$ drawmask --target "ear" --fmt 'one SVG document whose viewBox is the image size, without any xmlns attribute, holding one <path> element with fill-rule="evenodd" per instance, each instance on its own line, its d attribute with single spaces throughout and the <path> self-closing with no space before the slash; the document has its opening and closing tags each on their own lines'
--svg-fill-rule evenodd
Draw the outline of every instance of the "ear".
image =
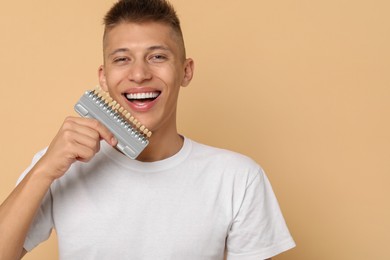
<svg viewBox="0 0 390 260">
<path fill-rule="evenodd" d="M 181 83 L 181 86 L 185 87 L 188 86 L 191 81 L 193 77 L 194 69 L 194 61 L 190 58 L 189 58 L 185 60 L 184 69 L 184 76 Z"/>
<path fill-rule="evenodd" d="M 108 91 L 107 83 L 106 81 L 106 77 L 104 69 L 104 66 L 102 65 L 100 65 L 98 69 L 98 74 L 100 86 L 104 91 Z"/>
</svg>

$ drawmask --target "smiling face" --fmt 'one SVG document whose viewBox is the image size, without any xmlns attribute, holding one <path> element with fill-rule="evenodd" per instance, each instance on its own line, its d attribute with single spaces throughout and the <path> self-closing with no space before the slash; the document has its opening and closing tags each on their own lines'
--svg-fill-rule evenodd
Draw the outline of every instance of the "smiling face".
<svg viewBox="0 0 390 260">
<path fill-rule="evenodd" d="M 104 43 L 104 64 L 99 69 L 99 78 L 101 87 L 105 90 L 138 120 L 153 132 L 153 136 L 162 136 L 177 135 L 176 124 L 176 113 L 177 103 L 180 86 L 187 86 L 192 79 L 193 71 L 193 60 L 184 58 L 182 44 L 175 32 L 167 25 L 155 22 L 139 23 L 127 23 L 123 22 L 106 32 Z"/>
</svg>

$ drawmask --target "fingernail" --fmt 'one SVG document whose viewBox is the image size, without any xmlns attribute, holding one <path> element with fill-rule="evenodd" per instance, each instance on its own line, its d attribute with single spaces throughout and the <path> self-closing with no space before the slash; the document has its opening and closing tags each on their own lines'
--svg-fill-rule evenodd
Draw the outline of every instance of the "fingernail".
<svg viewBox="0 0 390 260">
<path fill-rule="evenodd" d="M 115 137 L 112 137 L 111 142 L 111 143 L 113 146 L 116 145 L 117 141 Z"/>
</svg>

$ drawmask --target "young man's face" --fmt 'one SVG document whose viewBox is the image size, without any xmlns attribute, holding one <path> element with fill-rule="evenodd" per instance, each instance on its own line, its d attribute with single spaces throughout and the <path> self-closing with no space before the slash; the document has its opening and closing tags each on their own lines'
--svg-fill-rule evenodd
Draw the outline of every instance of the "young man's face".
<svg viewBox="0 0 390 260">
<path fill-rule="evenodd" d="M 164 134 L 176 132 L 176 108 L 180 86 L 187 86 L 192 78 L 193 68 L 193 63 L 191 59 L 184 60 L 182 47 L 176 35 L 170 27 L 164 24 L 152 22 L 146 23 L 121 23 L 107 32 L 104 41 L 104 65 L 99 68 L 99 78 L 102 88 L 109 92 L 111 96 L 144 125 L 155 134 Z"/>
</svg>

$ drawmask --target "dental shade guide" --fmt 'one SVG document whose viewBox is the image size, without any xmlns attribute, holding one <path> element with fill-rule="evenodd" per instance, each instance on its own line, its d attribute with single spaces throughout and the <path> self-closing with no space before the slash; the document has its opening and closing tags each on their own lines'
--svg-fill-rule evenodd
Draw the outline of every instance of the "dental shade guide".
<svg viewBox="0 0 390 260">
<path fill-rule="evenodd" d="M 116 146 L 121 152 L 130 158 L 133 159 L 137 158 L 140 153 L 144 150 L 149 143 L 149 139 L 153 133 L 150 131 L 114 100 L 110 97 L 110 95 L 99 87 L 94 90 L 86 91 L 81 97 L 74 107 L 75 111 L 83 117 L 88 118 L 93 118 L 99 121 L 109 129 L 114 135 L 118 142 Z"/>
</svg>

